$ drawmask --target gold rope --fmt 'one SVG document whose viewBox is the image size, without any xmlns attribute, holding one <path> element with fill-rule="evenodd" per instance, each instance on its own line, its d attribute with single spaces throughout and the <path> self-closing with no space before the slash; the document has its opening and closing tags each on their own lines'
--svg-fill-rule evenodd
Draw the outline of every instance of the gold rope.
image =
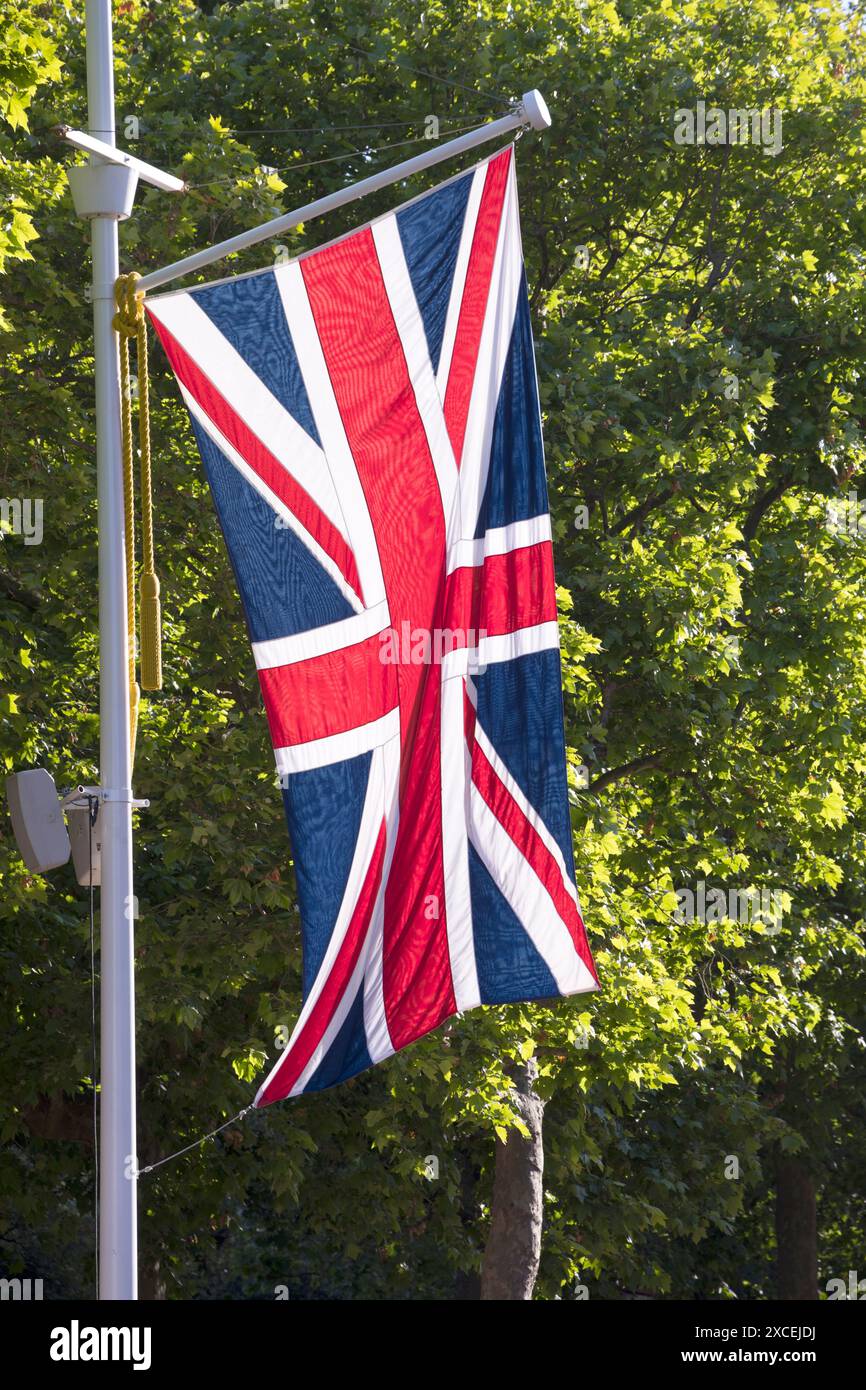
<svg viewBox="0 0 866 1390">
<path fill-rule="evenodd" d="M 138 273 L 133 272 L 119 277 L 115 285 L 116 312 L 113 323 L 120 336 L 122 457 L 125 526 L 131 746 L 134 753 L 140 694 L 135 677 L 136 653 L 135 588 L 135 547 L 132 412 L 129 357 L 129 340 L 134 337 L 137 344 L 139 396 L 139 448 L 140 452 L 143 558 L 140 589 L 141 649 L 141 687 L 146 690 L 161 689 L 161 659 L 159 583 L 154 567 L 149 412 L 149 388 L 146 323 L 143 310 L 144 292 L 137 290 Z"/>
<path fill-rule="evenodd" d="M 113 325 L 120 335 L 122 460 L 125 528 L 125 552 L 130 711 L 130 736 L 131 752 L 134 759 L 140 692 L 135 677 L 136 661 L 135 657 L 136 639 L 134 585 L 134 512 L 133 489 L 133 458 L 128 335 L 121 324 L 121 314 L 126 294 L 125 278 L 120 276 L 115 286 L 115 300 L 118 310 Z"/>
<path fill-rule="evenodd" d="M 147 328 L 143 310 L 144 293 L 139 291 L 137 321 L 138 325 L 137 346 L 139 381 L 139 412 L 142 530 L 142 571 L 140 581 L 140 614 L 141 636 L 140 664 L 142 689 L 149 691 L 161 690 L 162 686 L 160 584 L 155 570 L 153 536 L 153 510 L 152 495 Z"/>
</svg>

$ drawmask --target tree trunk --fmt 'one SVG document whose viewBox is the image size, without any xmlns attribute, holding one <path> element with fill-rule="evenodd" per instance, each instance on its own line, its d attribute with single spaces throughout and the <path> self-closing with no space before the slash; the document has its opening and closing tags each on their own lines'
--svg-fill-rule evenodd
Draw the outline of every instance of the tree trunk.
<svg viewBox="0 0 866 1390">
<path fill-rule="evenodd" d="M 776 1290 L 778 1299 L 804 1301 L 818 1300 L 817 1220 L 815 1184 L 811 1174 L 800 1158 L 781 1156 L 777 1165 L 775 1219 L 777 1255 Z"/>
<path fill-rule="evenodd" d="M 165 1300 L 166 1295 L 166 1283 L 161 1271 L 161 1263 L 158 1257 L 151 1260 L 145 1259 L 140 1260 L 139 1277 L 139 1299 L 147 1301 Z"/>
<path fill-rule="evenodd" d="M 458 1146 L 455 1151 L 455 1161 L 460 1177 L 459 1218 L 464 1229 L 466 1242 L 472 1248 L 476 1247 L 480 1208 L 477 1192 L 480 1173 L 469 1147 Z M 459 1270 L 455 1276 L 454 1289 L 454 1299 L 462 1301 L 477 1301 L 480 1297 L 480 1272 L 476 1267 L 469 1270 Z"/>
<path fill-rule="evenodd" d="M 529 1300 L 532 1296 L 540 1260 L 543 1207 L 543 1140 L 542 1131 L 544 1103 L 534 1091 L 533 1084 L 539 1072 L 534 1059 L 514 1069 L 514 1107 L 530 1131 L 530 1138 L 526 1139 L 515 1130 L 510 1130 L 506 1143 L 495 1140 L 495 1165 L 491 1227 L 484 1255 L 481 1280 L 481 1299 L 486 1300 Z"/>
</svg>

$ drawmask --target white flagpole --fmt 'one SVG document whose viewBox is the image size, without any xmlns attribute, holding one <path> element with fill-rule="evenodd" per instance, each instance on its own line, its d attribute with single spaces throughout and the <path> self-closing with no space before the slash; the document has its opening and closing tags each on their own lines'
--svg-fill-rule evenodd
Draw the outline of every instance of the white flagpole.
<svg viewBox="0 0 866 1390">
<path fill-rule="evenodd" d="M 143 276 L 138 283 L 138 288 L 148 291 L 291 229 L 449 158 L 523 127 L 544 130 L 550 126 L 551 119 L 544 99 L 536 89 L 525 94 L 520 102 L 506 115 L 425 152 L 256 227 Z"/>
<path fill-rule="evenodd" d="M 125 528 L 122 473 L 118 336 L 113 328 L 115 283 L 119 273 L 118 222 L 131 211 L 138 177 L 169 191 L 182 191 L 184 183 L 116 149 L 111 0 L 85 0 L 88 134 L 60 127 L 61 136 L 92 153 L 89 165 L 67 171 L 77 213 L 91 221 L 97 446 L 100 672 L 100 801 L 101 825 L 100 937 L 101 948 L 99 1298 L 105 1300 L 137 1299 L 137 1193 L 134 972 L 134 908 L 132 866 L 132 795 L 126 597 Z M 526 125 L 541 131 L 551 125 L 544 99 L 534 90 L 505 116 L 409 160 L 142 278 L 138 288 L 151 289 L 359 198 L 450 157 Z"/>
<path fill-rule="evenodd" d="M 128 213 L 137 175 L 93 157 L 91 222 L 96 398 L 99 573 L 101 852 L 100 923 L 101 968 L 100 1231 L 100 1299 L 133 1300 L 137 1298 L 137 1190 L 133 952 L 132 810 L 129 696 L 118 339 L 113 327 L 115 281 L 119 273 L 118 220 Z M 115 126 L 111 0 L 86 0 L 86 43 L 89 134 L 114 145 Z"/>
</svg>

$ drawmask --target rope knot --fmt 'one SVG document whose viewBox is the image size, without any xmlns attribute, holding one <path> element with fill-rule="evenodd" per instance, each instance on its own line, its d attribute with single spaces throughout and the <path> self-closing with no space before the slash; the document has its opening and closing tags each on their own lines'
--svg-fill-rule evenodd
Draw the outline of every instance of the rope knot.
<svg viewBox="0 0 866 1390">
<path fill-rule="evenodd" d="M 140 326 L 144 321 L 144 307 L 145 291 L 137 289 L 137 283 L 141 277 L 136 271 L 119 276 L 115 284 L 115 302 L 117 311 L 113 319 L 113 326 L 117 332 L 128 338 L 137 337 L 140 332 Z"/>
</svg>

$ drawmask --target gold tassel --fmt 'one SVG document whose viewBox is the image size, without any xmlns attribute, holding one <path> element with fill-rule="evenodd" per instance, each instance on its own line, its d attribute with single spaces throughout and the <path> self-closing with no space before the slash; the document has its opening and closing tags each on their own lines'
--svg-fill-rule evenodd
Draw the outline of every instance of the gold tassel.
<svg viewBox="0 0 866 1390">
<path fill-rule="evenodd" d="M 149 385 L 146 322 L 143 309 L 144 293 L 135 289 L 139 276 L 134 272 L 118 278 L 115 287 L 116 314 L 113 323 L 120 336 L 120 353 L 122 404 L 123 475 L 127 585 L 127 614 L 129 649 L 130 721 L 131 750 L 134 755 L 141 692 L 136 681 L 135 546 L 132 427 L 129 361 L 129 339 L 135 337 L 137 344 L 139 395 L 139 434 L 142 506 L 143 563 L 139 589 L 141 644 L 140 655 L 142 689 L 161 690 L 161 632 L 159 584 L 154 565 L 149 414 Z"/>
<path fill-rule="evenodd" d="M 144 570 L 140 580 L 140 630 L 141 634 L 140 657 L 141 685 L 145 691 L 161 690 L 162 686 L 160 589 L 159 580 L 155 572 Z"/>
</svg>

